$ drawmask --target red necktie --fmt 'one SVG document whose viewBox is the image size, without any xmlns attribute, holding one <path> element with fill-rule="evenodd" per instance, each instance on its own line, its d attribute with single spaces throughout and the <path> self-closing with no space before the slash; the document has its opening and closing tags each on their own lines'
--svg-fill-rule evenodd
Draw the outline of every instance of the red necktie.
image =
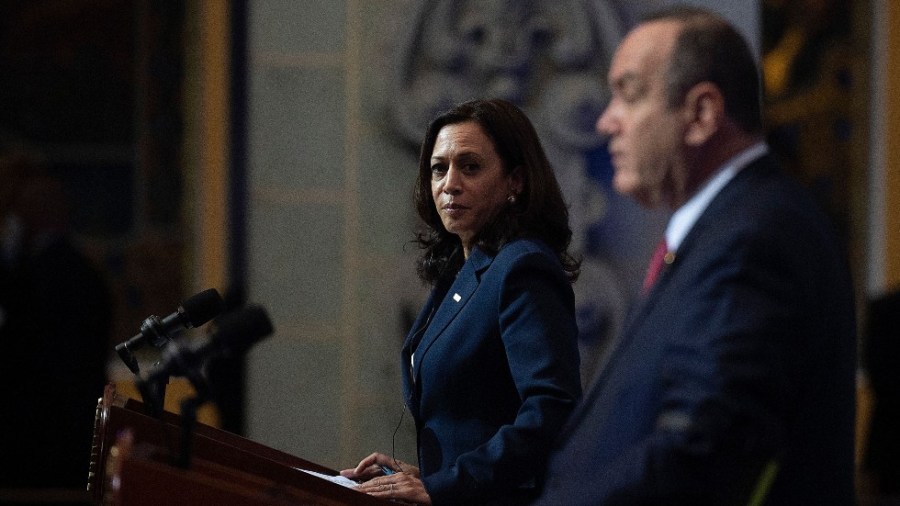
<svg viewBox="0 0 900 506">
<path fill-rule="evenodd" d="M 662 269 L 665 262 L 665 258 L 668 252 L 667 244 L 664 238 L 658 244 L 651 258 L 643 284 L 641 293 L 644 294 L 648 293 Z"/>
</svg>

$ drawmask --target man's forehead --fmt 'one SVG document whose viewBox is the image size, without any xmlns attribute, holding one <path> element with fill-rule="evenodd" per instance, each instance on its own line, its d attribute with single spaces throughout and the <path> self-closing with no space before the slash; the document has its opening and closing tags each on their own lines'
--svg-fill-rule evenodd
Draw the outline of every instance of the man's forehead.
<svg viewBox="0 0 900 506">
<path fill-rule="evenodd" d="M 615 52 L 609 73 L 609 83 L 617 82 L 626 79 L 635 79 L 640 75 L 656 69 L 657 71 L 664 64 L 674 45 L 675 38 L 678 32 L 678 23 L 671 21 L 654 21 L 639 25 L 628 34 Z"/>
<path fill-rule="evenodd" d="M 677 36 L 681 29 L 681 23 L 673 20 L 660 20 L 640 24 L 627 34 L 619 48 L 622 52 L 659 54 L 661 56 L 667 54 L 674 45 Z"/>
</svg>

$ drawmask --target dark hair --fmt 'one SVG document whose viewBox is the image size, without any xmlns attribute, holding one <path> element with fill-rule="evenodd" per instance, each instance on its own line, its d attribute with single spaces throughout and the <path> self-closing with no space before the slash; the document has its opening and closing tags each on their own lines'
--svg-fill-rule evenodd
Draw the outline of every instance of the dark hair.
<svg viewBox="0 0 900 506">
<path fill-rule="evenodd" d="M 666 93 L 670 107 L 676 107 L 682 103 L 688 91 L 696 84 L 706 81 L 715 84 L 720 90 L 724 98 L 726 115 L 731 118 L 746 132 L 755 134 L 762 133 L 760 77 L 754 56 L 746 41 L 731 24 L 721 17 L 709 11 L 695 7 L 677 6 L 653 13 L 644 18 L 642 22 L 659 21 L 675 21 L 681 23 L 681 30 L 676 40 L 666 73 Z"/>
<path fill-rule="evenodd" d="M 417 234 L 416 241 L 424 251 L 418 262 L 417 271 L 422 279 L 432 284 L 453 276 L 464 263 L 462 246 L 459 238 L 445 229 L 432 198 L 431 187 L 431 157 L 438 133 L 444 126 L 468 122 L 478 123 L 491 140 L 502 162 L 504 173 L 509 174 L 518 168 L 522 171 L 523 187 L 515 202 L 504 207 L 476 236 L 475 243 L 482 250 L 494 254 L 505 244 L 518 238 L 527 237 L 542 240 L 556 253 L 570 281 L 574 282 L 578 275 L 580 264 L 568 251 L 572 233 L 568 221 L 568 211 L 553 170 L 545 154 L 533 125 L 524 113 L 510 102 L 498 99 L 471 101 L 455 106 L 434 119 L 427 129 L 421 148 L 414 200 L 416 209 L 427 228 Z"/>
</svg>

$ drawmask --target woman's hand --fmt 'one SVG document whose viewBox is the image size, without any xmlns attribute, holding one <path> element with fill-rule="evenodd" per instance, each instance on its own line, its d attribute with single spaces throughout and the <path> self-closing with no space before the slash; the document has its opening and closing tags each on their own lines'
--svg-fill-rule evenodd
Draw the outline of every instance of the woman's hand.
<svg viewBox="0 0 900 506">
<path fill-rule="evenodd" d="M 421 481 L 418 468 L 404 462 L 396 460 L 386 455 L 376 452 L 361 460 L 355 469 L 344 469 L 339 473 L 345 477 L 364 482 L 356 487 L 357 490 L 376 497 L 419 504 L 430 505 L 431 500 Z M 390 470 L 392 474 L 387 474 L 382 470 L 382 466 Z"/>
</svg>

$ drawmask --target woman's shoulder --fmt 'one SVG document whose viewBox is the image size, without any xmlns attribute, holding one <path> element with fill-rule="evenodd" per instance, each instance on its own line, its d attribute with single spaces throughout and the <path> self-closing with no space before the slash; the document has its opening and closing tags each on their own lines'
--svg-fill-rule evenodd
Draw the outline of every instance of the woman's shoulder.
<svg viewBox="0 0 900 506">
<path fill-rule="evenodd" d="M 539 253 L 555 257 L 554 253 L 548 245 L 540 239 L 530 238 L 519 238 L 505 244 L 498 253 L 498 256 L 519 256 L 534 253 Z"/>
<path fill-rule="evenodd" d="M 506 243 L 494 254 L 476 248 L 468 261 L 477 273 L 489 268 L 495 275 L 522 268 L 537 268 L 542 267 L 552 269 L 561 268 L 558 258 L 549 247 L 541 240 L 529 238 L 521 238 Z"/>
</svg>

